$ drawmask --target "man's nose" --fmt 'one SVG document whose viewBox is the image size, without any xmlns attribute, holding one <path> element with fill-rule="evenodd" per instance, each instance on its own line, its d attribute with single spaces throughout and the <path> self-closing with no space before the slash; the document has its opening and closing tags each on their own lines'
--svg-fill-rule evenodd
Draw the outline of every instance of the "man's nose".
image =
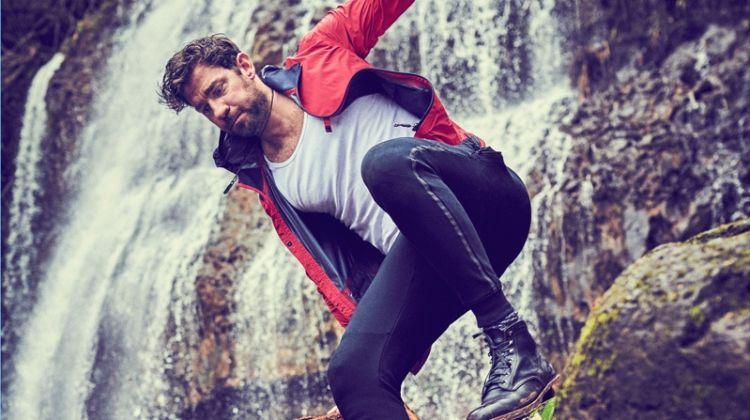
<svg viewBox="0 0 750 420">
<path fill-rule="evenodd" d="M 225 103 L 216 100 L 213 104 L 209 103 L 213 112 L 213 116 L 215 121 L 226 123 L 229 122 L 229 108 Z"/>
</svg>

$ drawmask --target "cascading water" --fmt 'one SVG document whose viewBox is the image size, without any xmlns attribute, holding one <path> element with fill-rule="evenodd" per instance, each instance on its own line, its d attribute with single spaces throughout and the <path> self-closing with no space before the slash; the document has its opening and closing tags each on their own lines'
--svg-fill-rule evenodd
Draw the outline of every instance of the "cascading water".
<svg viewBox="0 0 750 420">
<path fill-rule="evenodd" d="M 7 406 L 10 419 L 176 418 L 195 402 L 169 372 L 180 357 L 190 366 L 197 325 L 195 280 L 204 248 L 225 207 L 221 191 L 229 176 L 212 168 L 210 157 L 216 132 L 196 114 L 188 112 L 177 118 L 156 103 L 154 89 L 168 56 L 188 40 L 213 32 L 224 32 L 244 46 L 253 5 L 238 1 L 166 1 L 144 4 L 136 10 L 130 26 L 118 34 L 105 82 L 93 105 L 95 114 L 78 143 L 79 158 L 70 170 L 80 187 L 69 208 L 69 221 L 50 260 L 16 349 Z M 371 56 L 376 66 L 420 72 L 432 80 L 456 120 L 500 150 L 522 176 L 529 172 L 534 145 L 544 138 L 555 144 L 563 137 L 546 129 L 550 103 L 567 94 L 560 81 L 560 60 L 551 13 L 554 1 L 494 0 L 420 0 L 394 25 Z M 325 368 L 340 334 L 313 287 L 273 233 L 267 237 L 236 283 L 231 382 L 240 391 L 226 402 L 220 418 L 286 419 L 321 411 L 333 403 L 325 391 Z M 423 371 L 405 383 L 404 398 L 423 418 L 460 418 L 477 403 L 487 363 L 478 343 L 467 338 L 476 330 L 472 316 L 465 316 L 440 339 Z M 532 240 L 504 277 L 506 289 L 527 319 L 534 320 L 528 306 Z M 303 34 L 316 10 L 332 2 L 313 2 L 295 6 L 302 9 L 297 34 Z"/>
<path fill-rule="evenodd" d="M 211 32 L 224 31 L 241 40 L 249 20 L 250 5 L 245 2 L 186 2 L 175 0 L 139 7 L 132 25 L 118 35 L 103 90 L 97 94 L 93 106 L 94 116 L 79 140 L 77 161 L 71 171 L 80 190 L 70 204 L 68 220 L 37 291 L 38 298 L 24 326 L 14 359 L 7 414 L 13 419 L 156 418 L 182 404 L 169 399 L 170 389 L 163 372 L 167 318 L 183 306 L 194 306 L 194 289 L 185 286 L 194 279 L 198 259 L 222 207 L 221 190 L 227 176 L 212 168 L 211 153 L 216 133 L 195 114 L 176 118 L 156 102 L 155 88 L 167 57 L 186 40 Z M 185 324 L 195 323 L 188 312 L 180 321 Z M 178 323 L 177 329 L 188 327 Z"/>
<path fill-rule="evenodd" d="M 35 287 L 35 278 L 38 274 L 38 248 L 43 241 L 34 229 L 35 223 L 41 216 L 42 208 L 40 193 L 43 180 L 42 166 L 45 162 L 41 149 L 46 136 L 47 122 L 47 114 L 45 96 L 49 82 L 65 58 L 63 54 L 58 53 L 51 58 L 49 62 L 39 69 L 32 82 L 25 107 L 14 176 L 11 202 L 9 208 L 9 217 L 7 243 L 12 244 L 3 258 L 2 290 L 3 308 L 2 338 L 3 374 L 7 372 L 6 367 L 14 352 L 19 332 L 18 325 L 28 318 L 28 313 L 33 304 Z M 3 390 L 7 385 L 7 376 L 3 380 Z M 7 398 L 3 403 L 3 411 L 7 404 Z"/>
<path fill-rule="evenodd" d="M 33 219 L 41 212 L 37 200 L 41 180 L 39 166 L 43 159 L 40 148 L 46 131 L 47 115 L 45 101 L 48 83 L 65 58 L 63 54 L 57 53 L 37 73 L 30 88 L 26 105 L 14 177 L 13 197 L 11 199 L 8 243 L 13 244 L 5 257 L 4 292 L 11 295 L 3 298 L 25 300 L 29 294 L 29 279 L 30 265 L 35 253 L 35 243 L 32 228 Z"/>
</svg>

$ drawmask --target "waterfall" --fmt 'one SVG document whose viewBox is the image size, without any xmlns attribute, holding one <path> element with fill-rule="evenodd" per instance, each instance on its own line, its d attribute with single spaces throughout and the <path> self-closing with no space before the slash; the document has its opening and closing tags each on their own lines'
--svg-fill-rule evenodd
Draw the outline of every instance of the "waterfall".
<svg viewBox="0 0 750 420">
<path fill-rule="evenodd" d="M 244 389 L 257 398 L 246 398 L 237 402 L 239 412 L 245 415 L 237 418 L 256 417 L 274 419 L 293 418 L 292 413 L 311 413 L 327 411 L 332 403 L 326 389 L 326 366 L 338 342 L 340 333 L 334 325 L 335 321 L 325 309 L 317 292 L 305 275 L 303 270 L 281 243 L 274 232 L 269 232 L 265 244 L 242 277 L 238 286 L 235 338 L 237 342 L 238 376 Z"/>
<path fill-rule="evenodd" d="M 68 170 L 80 190 L 70 199 L 66 224 L 37 290 L 37 300 L 22 330 L 14 360 L 8 403 L 10 419 L 147 418 L 165 417 L 183 404 L 171 398 L 170 385 L 163 374 L 166 354 L 165 341 L 196 322 L 190 312 L 181 313 L 181 307 L 194 307 L 195 290 L 191 287 L 203 248 L 223 206 L 221 191 L 228 176 L 212 168 L 211 151 L 215 144 L 216 131 L 204 123 L 198 115 L 186 113 L 177 118 L 156 102 L 155 89 L 168 56 L 188 40 L 219 30 L 242 40 L 253 5 L 238 1 L 186 2 L 175 0 L 137 6 L 132 24 L 118 34 L 105 79 L 92 104 L 93 115 L 79 140 L 75 165 Z M 167 319 L 176 319 L 175 331 L 167 331 Z"/>
<path fill-rule="evenodd" d="M 561 82 L 562 64 L 560 41 L 552 12 L 555 0 L 456 0 L 448 2 L 431 0 L 416 2 L 381 39 L 370 59 L 376 66 L 420 73 L 427 77 L 438 89 L 442 100 L 448 104 L 452 113 L 467 115 L 491 115 L 504 108 L 555 86 Z"/>
<path fill-rule="evenodd" d="M 69 201 L 67 220 L 36 292 L 38 298 L 22 328 L 12 367 L 6 414 L 15 419 L 177 418 L 192 404 L 167 372 L 179 361 L 190 366 L 198 323 L 195 281 L 209 237 L 216 230 L 226 202 L 221 192 L 229 176 L 213 167 L 211 157 L 216 131 L 198 115 L 187 110 L 177 118 L 156 102 L 155 89 L 167 58 L 188 40 L 214 32 L 224 32 L 243 46 L 250 45 L 254 28 L 248 27 L 255 2 L 163 0 L 138 4 L 128 27 L 118 32 L 106 75 L 92 105 L 93 115 L 77 144 L 77 160 L 67 173 L 81 187 Z M 510 166 L 526 176 L 544 139 L 561 150 L 565 138 L 552 130 L 548 115 L 552 102 L 569 94 L 561 80 L 561 59 L 552 14 L 553 0 L 420 0 L 388 31 L 370 57 L 377 66 L 422 73 L 432 81 L 457 122 L 503 152 Z M 240 391 L 226 402 L 224 417 L 284 419 L 318 412 L 333 404 L 325 386 L 325 368 L 341 334 L 311 283 L 274 235 L 266 232 L 256 255 L 235 280 L 234 357 L 230 382 Z M 404 399 L 424 418 L 460 418 L 478 403 L 487 362 L 479 343 L 467 338 L 477 329 L 470 314 L 452 326 L 438 342 L 424 370 L 405 384 Z M 529 309 L 532 240 L 504 277 L 506 292 L 533 325 L 533 314 Z M 304 33 L 317 9 L 332 2 L 320 0 L 297 5 L 297 35 Z M 8 241 L 15 256 L 30 251 L 31 239 Z M 12 223 L 9 238 L 32 235 L 21 221 Z M 23 274 L 14 270 L 11 281 L 21 281 Z M 33 194 L 33 189 L 16 188 L 19 194 Z"/>
<path fill-rule="evenodd" d="M 46 132 L 47 118 L 45 96 L 49 82 L 65 58 L 63 54 L 58 53 L 51 58 L 49 62 L 39 69 L 32 82 L 29 92 L 24 114 L 14 177 L 13 194 L 10 207 L 8 243 L 11 244 L 5 257 L 4 292 L 9 295 L 3 299 L 24 301 L 29 295 L 31 263 L 35 255 L 35 244 L 32 228 L 33 219 L 41 212 L 37 198 L 40 189 L 40 164 L 44 161 L 40 149 Z"/>
</svg>

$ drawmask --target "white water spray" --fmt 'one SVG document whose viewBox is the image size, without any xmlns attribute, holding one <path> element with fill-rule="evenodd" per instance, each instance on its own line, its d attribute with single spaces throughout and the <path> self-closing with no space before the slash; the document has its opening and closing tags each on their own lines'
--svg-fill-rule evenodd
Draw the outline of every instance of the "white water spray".
<svg viewBox="0 0 750 420">
<path fill-rule="evenodd" d="M 40 178 L 40 165 L 43 161 L 41 147 L 47 127 L 47 115 L 45 99 L 49 82 L 65 58 L 63 54 L 58 53 L 53 56 L 48 63 L 39 69 L 33 80 L 29 91 L 22 125 L 14 177 L 13 193 L 9 209 L 8 238 L 8 252 L 5 257 L 4 292 L 11 295 L 4 298 L 12 300 L 18 294 L 20 299 L 25 299 L 29 293 L 30 262 L 35 254 L 35 246 L 32 225 L 33 220 L 41 212 L 37 198 L 42 182 Z"/>
</svg>

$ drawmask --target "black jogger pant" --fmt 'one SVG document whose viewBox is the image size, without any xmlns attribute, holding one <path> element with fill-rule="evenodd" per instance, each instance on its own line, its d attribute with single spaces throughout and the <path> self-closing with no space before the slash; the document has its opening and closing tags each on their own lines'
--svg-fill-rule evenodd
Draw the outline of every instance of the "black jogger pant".
<svg viewBox="0 0 750 420">
<path fill-rule="evenodd" d="M 501 154 L 488 147 L 481 148 L 476 137 L 454 146 L 417 138 L 397 138 L 378 144 L 367 153 L 362 164 L 363 179 L 375 200 L 392 218 L 401 232 L 384 260 L 374 280 L 360 301 L 341 341 L 330 362 L 328 377 L 335 402 L 346 420 L 407 418 L 401 398 L 401 385 L 407 374 L 431 345 L 450 325 L 475 304 L 488 296 L 502 292 L 499 277 L 520 252 L 527 237 L 530 223 L 530 204 L 526 188 L 516 174 L 506 167 Z"/>
</svg>

